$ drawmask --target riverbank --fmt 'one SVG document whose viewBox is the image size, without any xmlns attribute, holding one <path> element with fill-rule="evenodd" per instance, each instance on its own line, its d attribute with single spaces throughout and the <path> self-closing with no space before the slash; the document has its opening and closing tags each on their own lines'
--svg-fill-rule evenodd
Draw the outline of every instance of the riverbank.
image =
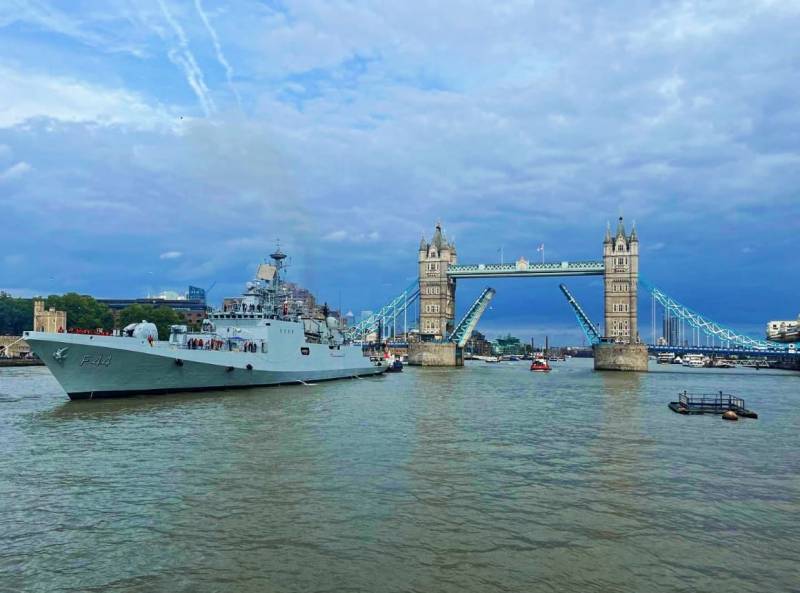
<svg viewBox="0 0 800 593">
<path fill-rule="evenodd" d="M 4 358 L 0 358 L 0 368 L 7 367 L 23 367 L 44 366 L 44 364 L 41 360 L 37 359 Z"/>
</svg>

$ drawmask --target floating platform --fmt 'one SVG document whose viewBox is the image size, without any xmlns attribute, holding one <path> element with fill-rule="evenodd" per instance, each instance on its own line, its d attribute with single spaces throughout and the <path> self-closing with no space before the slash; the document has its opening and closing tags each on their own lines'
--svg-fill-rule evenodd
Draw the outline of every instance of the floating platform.
<svg viewBox="0 0 800 593">
<path fill-rule="evenodd" d="M 714 394 L 690 394 L 685 391 L 679 394 L 678 401 L 670 402 L 668 405 L 674 412 L 682 414 L 722 414 L 727 411 L 734 411 L 739 417 L 758 418 L 757 413 L 747 409 L 743 399 L 730 394 L 726 394 L 721 391 Z"/>
</svg>

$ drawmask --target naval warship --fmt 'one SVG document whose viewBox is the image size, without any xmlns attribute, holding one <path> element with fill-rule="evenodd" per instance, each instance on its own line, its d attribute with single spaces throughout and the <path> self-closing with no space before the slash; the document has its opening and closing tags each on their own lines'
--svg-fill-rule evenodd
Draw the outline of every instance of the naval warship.
<svg viewBox="0 0 800 593">
<path fill-rule="evenodd" d="M 156 326 L 145 321 L 126 327 L 120 336 L 109 336 L 28 331 L 23 335 L 33 351 L 47 366 L 71 399 L 86 399 L 144 394 L 229 389 L 361 377 L 385 373 L 388 364 L 365 357 L 360 346 L 352 344 L 343 332 L 338 319 L 328 316 L 316 317 L 293 302 L 283 281 L 286 254 L 279 248 L 270 255 L 271 262 L 259 264 L 254 280 L 248 282 L 241 297 L 226 300 L 222 309 L 210 311 L 198 331 L 189 331 L 185 325 L 171 325 L 169 340 L 159 341 Z"/>
</svg>

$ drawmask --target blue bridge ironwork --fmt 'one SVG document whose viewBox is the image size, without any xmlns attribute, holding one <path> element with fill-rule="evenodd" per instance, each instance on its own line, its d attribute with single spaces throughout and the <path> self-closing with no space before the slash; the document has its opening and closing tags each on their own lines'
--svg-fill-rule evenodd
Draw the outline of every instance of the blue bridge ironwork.
<svg viewBox="0 0 800 593">
<path fill-rule="evenodd" d="M 580 326 L 589 343 L 593 345 L 600 343 L 601 339 L 600 334 L 597 328 L 585 313 L 582 308 L 564 284 L 563 283 L 558 286 L 567 299 L 574 312 Z"/>
<path fill-rule="evenodd" d="M 794 359 L 800 356 L 800 344 L 784 344 L 753 338 L 716 322 L 680 303 L 655 286 L 640 278 L 639 285 L 651 294 L 653 301 L 653 323 L 655 328 L 655 303 L 660 304 L 668 316 L 688 325 L 692 332 L 692 344 L 676 345 L 647 345 L 651 353 L 670 352 L 696 353 Z M 446 274 L 452 278 L 589 276 L 605 274 L 604 264 L 600 261 L 537 263 L 520 261 L 510 264 L 490 264 L 450 265 Z M 409 307 L 416 302 L 419 296 L 419 280 L 415 280 L 402 292 L 379 310 L 350 329 L 348 333 L 354 339 L 376 332 L 383 326 L 384 330 L 379 339 L 386 337 L 385 330 L 402 315 L 406 315 Z M 473 304 L 447 339 L 463 347 L 494 294 L 495 290 L 487 287 Z M 592 322 L 565 285 L 561 284 L 560 288 L 566 297 L 589 343 L 596 344 L 602 340 L 597 326 Z M 701 334 L 706 336 L 707 344 L 701 345 Z"/>
<path fill-rule="evenodd" d="M 481 294 L 470 307 L 462 319 L 457 325 L 452 333 L 448 338 L 448 341 L 453 342 L 461 349 L 465 346 L 483 313 L 496 293 L 495 289 L 488 287 L 483 290 Z"/>
<path fill-rule="evenodd" d="M 380 331 L 383 335 L 379 336 L 379 340 L 382 340 L 388 327 L 397 321 L 400 315 L 406 315 L 409 306 L 416 302 L 419 295 L 419 281 L 415 280 L 402 292 L 379 310 L 368 317 L 362 320 L 347 331 L 348 336 L 352 339 L 357 340 L 361 339 L 365 336 Z"/>
<path fill-rule="evenodd" d="M 757 353 L 765 352 L 794 354 L 797 348 L 795 344 L 783 344 L 752 338 L 711 320 L 676 301 L 661 290 L 644 280 L 640 278 L 639 283 L 643 288 L 650 292 L 655 302 L 659 303 L 670 316 L 687 323 L 697 333 L 697 343 L 701 333 L 705 335 L 714 342 L 718 341 L 720 346 L 727 349 Z M 708 345 L 704 347 L 714 350 L 715 344 Z M 698 348 L 704 348 L 700 343 L 693 345 Z M 677 346 L 672 346 L 673 350 Z"/>
<path fill-rule="evenodd" d="M 603 261 L 559 262 L 535 263 L 520 261 L 509 264 L 469 264 L 465 265 L 459 264 L 449 266 L 447 270 L 448 277 L 455 278 L 487 278 L 510 277 L 582 276 L 593 275 L 603 275 L 605 270 Z"/>
</svg>

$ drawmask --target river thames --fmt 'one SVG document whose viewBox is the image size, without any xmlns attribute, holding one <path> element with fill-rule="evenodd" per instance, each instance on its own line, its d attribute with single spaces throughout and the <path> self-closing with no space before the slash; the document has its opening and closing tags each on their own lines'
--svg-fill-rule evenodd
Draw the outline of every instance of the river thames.
<svg viewBox="0 0 800 593">
<path fill-rule="evenodd" d="M 524 363 L 469 363 L 464 369 L 405 369 L 404 373 L 377 378 L 243 391 L 71 403 L 45 368 L 0 369 L 0 591 L 180 591 L 458 592 L 533 591 L 798 591 L 800 571 L 800 372 L 694 369 L 664 365 L 647 374 L 597 373 L 586 359 L 557 363 L 550 374 L 530 373 Z M 760 419 L 725 422 L 718 416 L 679 416 L 666 407 L 682 391 L 729 391 L 744 398 Z"/>
</svg>

